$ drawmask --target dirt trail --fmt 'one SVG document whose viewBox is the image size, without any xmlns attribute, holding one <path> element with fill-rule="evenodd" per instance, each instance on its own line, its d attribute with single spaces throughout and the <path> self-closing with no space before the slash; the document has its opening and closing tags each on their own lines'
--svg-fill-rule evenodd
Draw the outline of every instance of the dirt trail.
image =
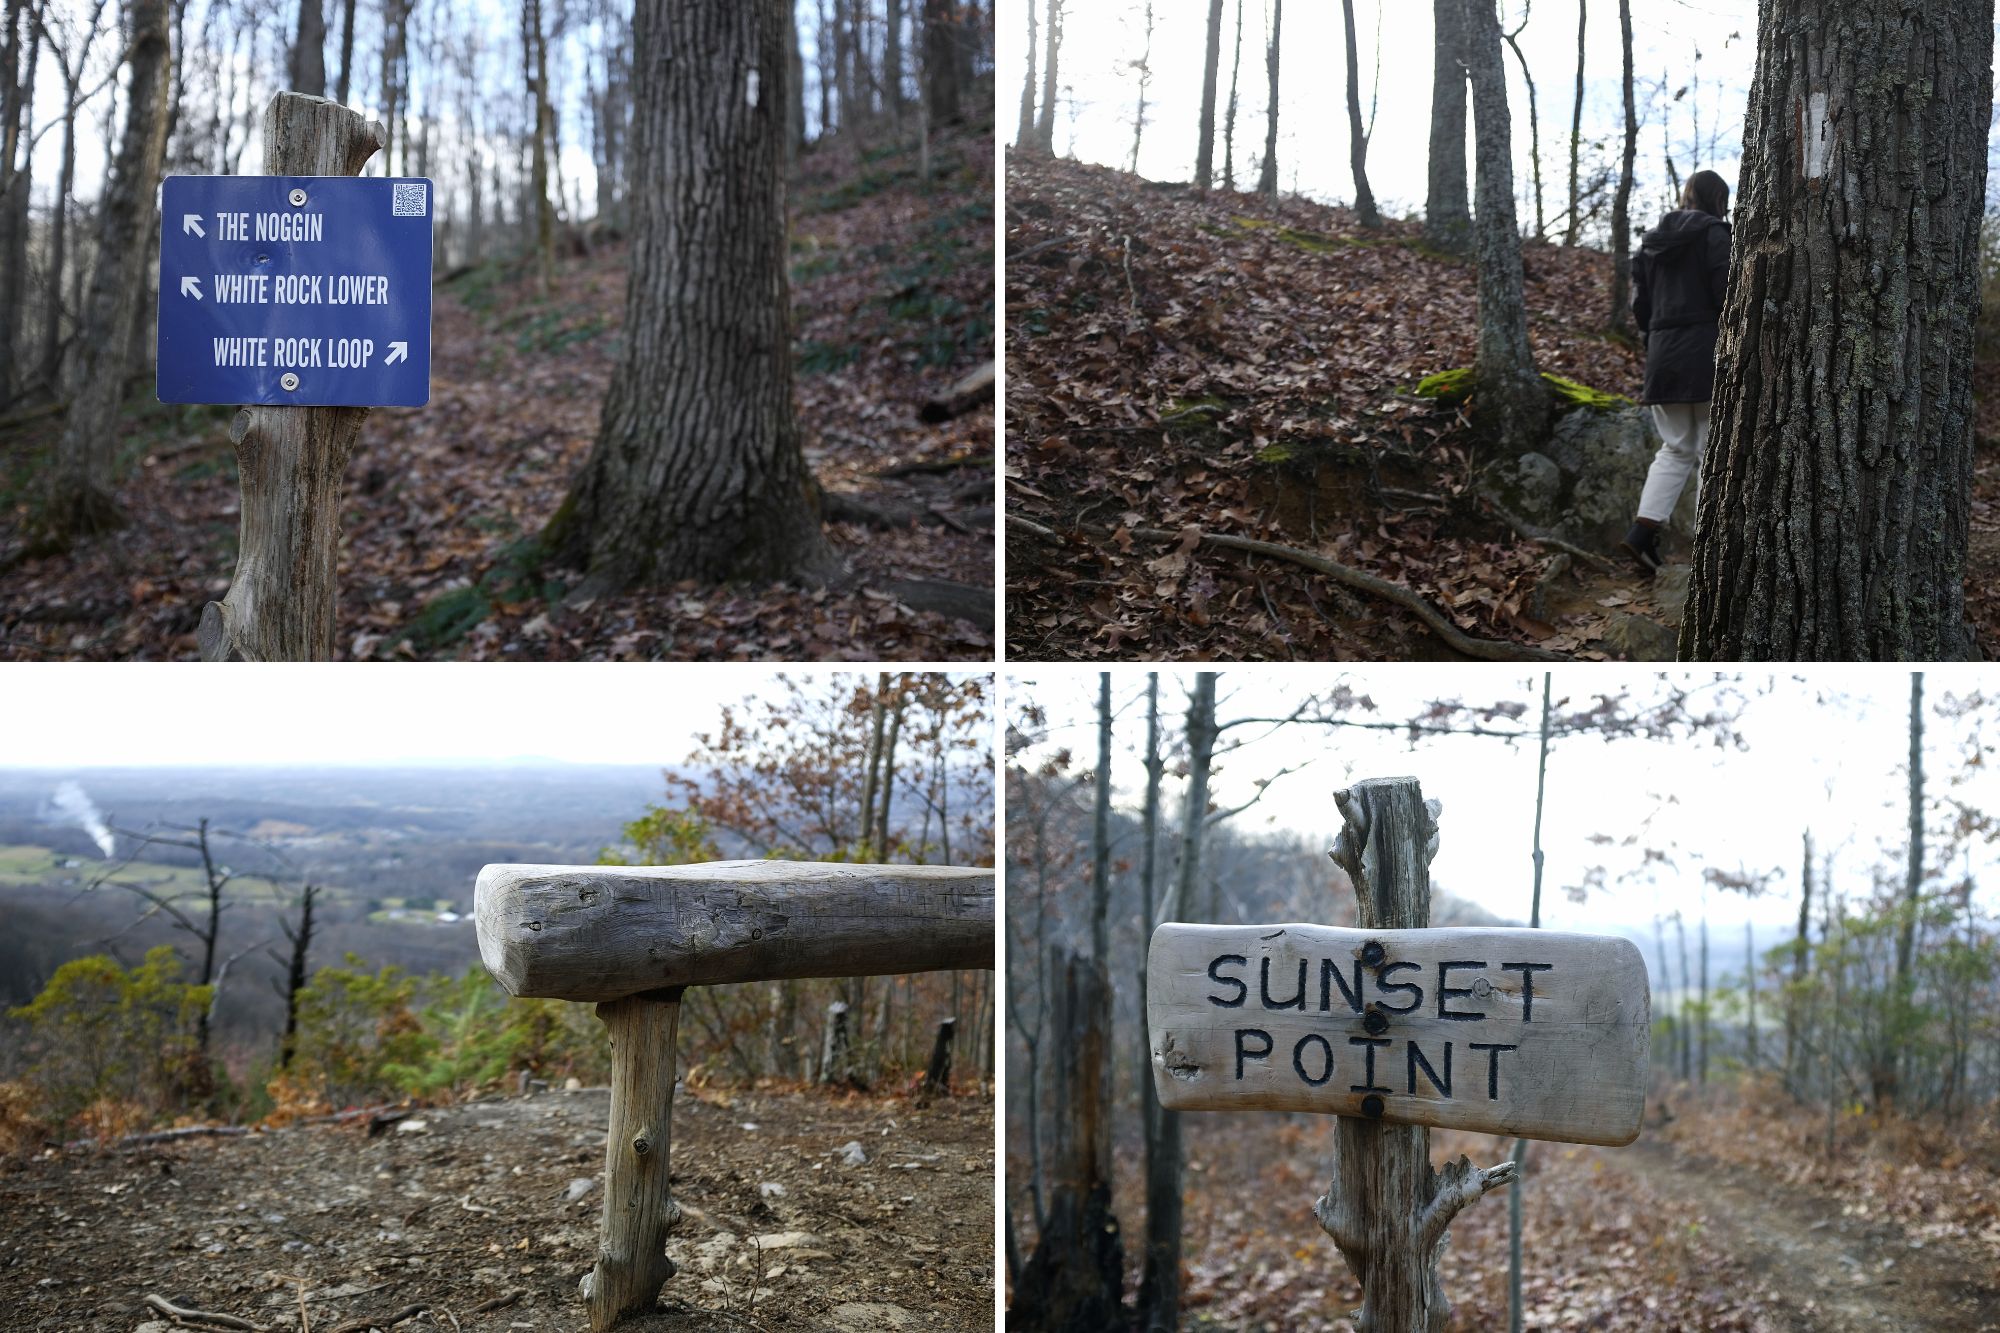
<svg viewBox="0 0 2000 1333">
<path fill-rule="evenodd" d="M 1679 1153 L 1659 1138 L 1642 1138 L 1633 1148 L 1601 1153 L 1606 1170 L 1635 1175 L 1656 1191 L 1699 1212 L 1710 1244 L 1740 1263 L 1788 1318 L 1787 1328 L 1815 1333 L 1931 1333 L 1977 1333 L 2000 1329 L 2000 1278 L 1983 1261 L 1949 1243 L 1913 1239 L 1893 1220 L 1845 1215 L 1837 1202 Z"/>
</svg>

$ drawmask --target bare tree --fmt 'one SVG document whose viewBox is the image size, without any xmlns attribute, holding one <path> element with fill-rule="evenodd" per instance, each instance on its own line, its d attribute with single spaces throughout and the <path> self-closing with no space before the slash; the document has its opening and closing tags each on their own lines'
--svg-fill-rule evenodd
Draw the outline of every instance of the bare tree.
<svg viewBox="0 0 2000 1333">
<path fill-rule="evenodd" d="M 1133 145 L 1128 169 L 1134 174 L 1138 173 L 1141 142 L 1145 126 L 1148 106 L 1147 99 L 1152 74 L 1150 62 L 1154 27 L 1154 12 L 1152 0 L 1146 0 L 1144 42 L 1140 58 L 1132 63 L 1139 77 L 1138 99 L 1134 119 Z"/>
<path fill-rule="evenodd" d="M 1577 244 L 1582 219 L 1579 185 L 1579 161 L 1581 138 L 1581 120 L 1585 78 L 1585 44 L 1587 28 L 1587 0 L 1578 0 L 1577 65 L 1570 144 L 1568 194 L 1568 215 L 1563 244 L 1571 247 Z"/>
<path fill-rule="evenodd" d="M 1238 108 L 1238 95 L 1243 28 L 1243 0 L 1237 0 L 1231 79 L 1224 125 L 1224 191 L 1234 192 L 1235 184 L 1233 152 L 1234 132 Z"/>
<path fill-rule="evenodd" d="M 325 70 L 324 51 L 326 35 L 323 0 L 299 0 L 296 33 L 290 55 L 289 70 L 291 91 L 317 96 L 325 95 Z"/>
<path fill-rule="evenodd" d="M 1277 158 L 1276 149 L 1279 105 L 1280 45 L 1282 10 L 1282 0 L 1273 0 L 1272 21 L 1266 56 L 1268 84 L 1268 97 L 1265 150 L 1260 173 L 1259 192 L 1273 200 L 1278 196 Z"/>
<path fill-rule="evenodd" d="M 1355 186 L 1355 210 L 1363 227 L 1374 229 L 1382 224 L 1367 177 L 1366 164 L 1368 135 L 1363 123 L 1359 101 L 1357 44 L 1352 0 L 1342 0 L 1347 74 L 1347 104 L 1350 127 L 1350 164 Z"/>
<path fill-rule="evenodd" d="M 1622 43 L 1622 91 L 1624 115 L 1624 140 L 1620 173 L 1612 211 L 1613 274 L 1607 329 L 1629 336 L 1632 325 L 1630 306 L 1630 203 L 1636 158 L 1638 126 L 1633 92 L 1633 47 L 1630 0 L 1619 0 Z"/>
</svg>

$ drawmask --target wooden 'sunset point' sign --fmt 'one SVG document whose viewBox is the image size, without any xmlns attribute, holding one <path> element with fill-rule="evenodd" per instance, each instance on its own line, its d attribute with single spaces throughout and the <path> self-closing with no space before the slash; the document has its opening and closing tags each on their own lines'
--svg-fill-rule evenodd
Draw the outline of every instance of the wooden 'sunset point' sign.
<svg viewBox="0 0 2000 1333">
<path fill-rule="evenodd" d="M 1255 926 L 1164 924 L 1154 932 L 1148 962 L 1148 1020 L 1155 1082 L 1161 1104 L 1171 1110 L 1284 1110 L 1326 1113 L 1620 1147 L 1639 1136 L 1650 1027 L 1649 979 L 1637 947 L 1621 938 L 1502 928 L 1369 931 L 1302 924 Z"/>
</svg>

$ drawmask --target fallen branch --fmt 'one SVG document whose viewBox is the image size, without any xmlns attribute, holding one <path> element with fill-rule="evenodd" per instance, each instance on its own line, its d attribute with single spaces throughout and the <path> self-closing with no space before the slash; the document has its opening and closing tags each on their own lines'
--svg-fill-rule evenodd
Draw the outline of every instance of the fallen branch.
<svg viewBox="0 0 2000 1333">
<path fill-rule="evenodd" d="M 214 1329 L 240 1330 L 244 1333 L 268 1333 L 266 1327 L 235 1316 L 180 1307 L 156 1294 L 148 1294 L 143 1302 L 178 1325 Z"/>
<path fill-rule="evenodd" d="M 1621 572 L 1614 563 L 1602 556 L 1575 545 L 1545 529 L 1529 523 L 1515 515 L 1490 496 L 1482 496 L 1495 514 L 1521 537 L 1578 559 L 1606 573 L 1617 574 Z"/>
<path fill-rule="evenodd" d="M 1019 263 L 1043 253 L 1066 244 L 1072 238 L 1063 236 L 1045 240 L 1007 256 L 1006 261 L 1010 265 Z"/>
<path fill-rule="evenodd" d="M 914 610 L 935 612 L 956 619 L 973 623 L 990 632 L 995 624 L 992 589 L 933 579 L 895 579 L 876 584 L 871 588 Z"/>
<path fill-rule="evenodd" d="M 1375 596 L 1408 609 L 1455 652 L 1482 660 L 1505 661 L 1525 660 L 1568 661 L 1568 656 L 1522 644 L 1474 637 L 1458 629 L 1432 602 L 1404 586 L 1298 548 L 1236 536 L 1203 533 L 1198 537 L 1201 544 L 1279 559 L 1322 573 L 1349 587 Z M 1137 528 L 1130 530 L 1135 537 L 1155 540 L 1182 541 L 1183 533 Z"/>
<path fill-rule="evenodd" d="M 427 1304 L 412 1304 L 386 1317 L 375 1319 L 363 1319 L 349 1322 L 335 1328 L 331 1333 L 365 1333 L 369 1330 L 378 1329 L 386 1330 L 429 1309 Z"/>
<path fill-rule="evenodd" d="M 963 376 L 942 392 L 931 396 L 922 404 L 919 414 L 921 420 L 928 423 L 941 423 L 983 406 L 991 406 L 996 378 L 996 364 L 990 360 Z"/>
<path fill-rule="evenodd" d="M 247 1126 L 205 1125 L 127 1135 L 109 1142 L 91 1138 L 68 1141 L 63 1144 L 65 1151 L 79 1151 L 101 1146 L 120 1148 L 138 1147 L 196 1137 L 225 1136 L 240 1136 L 252 1132 Z"/>
<path fill-rule="evenodd" d="M 916 474 L 941 473 L 965 467 L 992 467 L 996 456 L 991 452 L 983 454 L 957 455 L 941 459 L 919 460 L 876 471 L 872 475 L 884 479 L 893 479 Z"/>
<path fill-rule="evenodd" d="M 470 1313 L 475 1315 L 489 1313 L 508 1307 L 520 1300 L 526 1294 L 525 1289 L 516 1288 L 473 1307 Z"/>
</svg>

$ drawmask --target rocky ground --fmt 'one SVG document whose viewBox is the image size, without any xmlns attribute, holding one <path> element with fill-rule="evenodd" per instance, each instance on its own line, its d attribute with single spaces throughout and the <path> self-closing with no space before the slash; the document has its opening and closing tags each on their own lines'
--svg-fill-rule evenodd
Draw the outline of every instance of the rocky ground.
<svg viewBox="0 0 2000 1333">
<path fill-rule="evenodd" d="M 600 1089 L 500 1099 L 417 1113 L 371 1137 L 364 1121 L 100 1152 L 52 1151 L 0 1161 L 0 1325 L 25 1333 L 166 1333 L 172 1325 L 145 1301 L 154 1294 L 178 1307 L 232 1316 L 271 1333 L 360 1333 L 364 1328 L 561 1331 L 588 1327 L 576 1284 L 594 1260 L 608 1095 Z M 994 1154 L 991 1102 L 967 1095 L 918 1108 L 905 1099 L 682 1090 L 673 1113 L 674 1192 L 684 1214 L 667 1247 L 680 1272 L 667 1284 L 659 1312 L 623 1325 L 639 1333 L 690 1330 L 983 1330 L 992 1327 Z"/>
</svg>

